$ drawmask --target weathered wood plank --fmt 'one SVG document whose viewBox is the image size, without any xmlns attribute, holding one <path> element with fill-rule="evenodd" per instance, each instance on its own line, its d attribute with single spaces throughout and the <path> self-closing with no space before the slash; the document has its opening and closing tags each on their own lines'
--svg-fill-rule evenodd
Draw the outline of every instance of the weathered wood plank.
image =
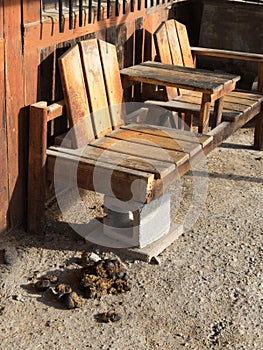
<svg viewBox="0 0 263 350">
<path fill-rule="evenodd" d="M 47 136 L 47 110 L 45 102 L 40 102 L 34 105 L 31 105 L 30 110 L 30 137 L 29 141 L 28 180 L 28 213 L 27 228 L 29 232 L 38 232 L 41 228 L 41 220 L 43 220 L 44 214 L 46 174 L 46 168 L 45 170 L 46 162 Z"/>
<path fill-rule="evenodd" d="M 107 91 L 108 102 L 110 106 L 112 126 L 115 127 L 123 124 L 123 113 L 124 113 L 122 104 L 123 100 L 123 92 L 120 75 L 118 62 L 116 52 L 116 48 L 115 46 L 100 40 L 99 45 L 102 65 Z"/>
<path fill-rule="evenodd" d="M 226 58 L 238 59 L 242 60 L 258 62 L 263 62 L 263 56 L 262 54 L 243 52 L 218 49 L 214 49 L 198 47 L 191 47 L 192 53 L 206 56 L 210 56 Z"/>
<path fill-rule="evenodd" d="M 0 234 L 6 230 L 7 226 L 8 201 L 8 188 L 7 155 L 7 143 L 6 124 L 5 105 L 4 72 L 4 40 L 0 38 L 0 86 L 2 87 L 0 91 L 0 165 L 1 163 L 0 170 L 0 201 L 1 205 L 0 214 Z"/>
<path fill-rule="evenodd" d="M 201 133 L 206 133 L 208 132 L 209 120 L 210 112 L 211 100 L 210 95 L 204 93 L 202 99 L 200 112 L 200 116 L 198 122 L 198 132 Z"/>
<path fill-rule="evenodd" d="M 174 71 L 177 74 L 182 74 L 182 73 L 186 74 L 186 77 L 194 80 L 201 76 L 202 76 L 202 80 L 206 81 L 207 82 L 214 82 L 215 84 L 228 82 L 225 84 L 229 84 L 232 82 L 237 82 L 241 77 L 237 75 L 226 73 L 221 73 L 215 72 L 205 69 L 199 69 L 186 66 L 172 66 L 168 64 L 164 64 L 159 62 L 149 62 L 147 61 L 143 63 L 142 62 L 141 66 L 146 67 L 152 67 L 150 68 L 158 67 L 163 69 L 167 69 L 170 73 Z M 184 69 L 187 68 L 187 71 Z"/>
<path fill-rule="evenodd" d="M 137 124 L 130 124 L 126 126 L 121 127 L 123 128 L 122 129 L 132 130 L 136 131 L 140 131 L 140 133 L 151 134 L 157 136 L 166 137 L 170 139 L 173 139 L 191 142 L 191 143 L 195 144 L 197 143 L 202 145 L 202 147 L 203 147 L 209 143 L 212 142 L 212 138 L 209 136 L 191 132 L 189 131 L 183 131 L 176 129 L 166 127 L 162 126 L 156 126 Z"/>
<path fill-rule="evenodd" d="M 158 62 L 145 62 L 145 63 L 121 70 L 122 77 L 133 80 L 133 81 L 144 82 L 168 86 L 176 86 L 180 88 L 203 92 L 211 94 L 215 94 L 220 91 L 221 94 L 222 90 L 222 86 L 227 89 L 228 85 L 237 81 L 241 77 L 230 75 L 220 78 L 216 78 L 211 75 L 204 74 L 204 71 L 199 71 L 195 69 L 188 68 L 187 72 L 185 67 L 181 67 L 162 64 Z M 202 74 L 203 78 L 201 82 L 199 74 Z M 176 74 L 171 74 L 171 71 Z"/>
<path fill-rule="evenodd" d="M 74 137 L 73 144 L 75 148 L 81 147 L 86 144 L 89 140 L 94 139 L 95 136 L 90 116 L 90 111 L 83 72 L 81 59 L 79 49 L 77 45 L 76 45 L 59 58 L 59 65 L 61 74 L 62 84 L 70 124 L 70 128 L 74 126 L 74 131 L 73 135 Z"/>
<path fill-rule="evenodd" d="M 159 57 L 163 63 L 171 64 L 175 64 L 172 59 L 172 55 L 170 50 L 169 39 L 167 34 L 167 30 L 165 26 L 161 26 L 156 32 L 155 35 L 155 39 L 157 43 Z M 176 88 L 170 87 L 166 87 L 167 98 L 170 100 L 178 96 L 178 89 Z M 178 59 L 178 64 L 180 63 Z"/>
<path fill-rule="evenodd" d="M 118 166 L 113 167 L 106 163 L 99 162 L 89 159 L 81 159 L 77 164 L 77 180 L 75 175 L 76 157 L 68 154 L 59 153 L 59 159 L 57 151 L 47 150 L 47 169 L 49 179 L 53 180 L 54 176 L 54 169 L 56 163 L 56 178 L 60 183 L 64 183 L 69 186 L 76 185 L 76 180 L 79 187 L 84 189 L 91 190 L 110 195 L 112 195 L 112 191 L 119 198 L 125 200 L 133 199 L 138 202 L 145 203 L 152 198 L 152 192 L 154 188 L 155 179 L 153 174 Z M 136 182 L 137 186 L 139 186 L 136 191 L 132 193 L 131 186 L 135 180 L 141 180 Z M 94 170 L 96 167 L 96 188 L 94 188 Z M 110 183 L 105 180 L 110 178 Z M 97 178 L 99 173 L 100 179 Z"/>
<path fill-rule="evenodd" d="M 138 153 L 142 157 L 149 160 L 149 162 L 154 162 L 154 160 L 175 164 L 178 166 L 182 163 L 186 161 L 189 157 L 187 153 L 180 151 L 179 146 L 177 150 L 164 150 L 160 148 L 141 142 L 141 143 L 137 142 L 137 143 L 121 139 L 114 138 L 108 137 L 99 140 L 94 143 L 94 147 L 95 146 L 104 150 L 113 149 L 118 150 L 118 152 L 123 153 L 127 155 L 134 156 L 138 156 Z"/>
<path fill-rule="evenodd" d="M 263 101 L 263 96 L 259 95 L 254 95 L 249 93 L 243 92 L 232 91 L 224 96 L 225 103 L 224 104 L 224 108 L 226 105 L 226 103 L 230 103 L 244 106 L 240 108 L 248 107 L 252 107 L 256 105 L 259 102 Z M 191 100 L 193 102 L 198 101 L 200 104 L 202 95 L 198 92 L 192 91 L 180 98 L 186 102 Z"/>
<path fill-rule="evenodd" d="M 139 144 L 144 146 L 147 145 L 151 145 L 152 147 L 151 153 L 160 152 L 161 154 L 170 151 L 175 151 L 188 153 L 191 157 L 192 156 L 199 151 L 200 151 L 201 147 L 199 143 L 194 143 L 180 139 L 164 137 L 159 135 L 155 135 L 154 133 L 141 133 L 140 130 L 137 131 L 121 129 L 114 132 L 106 136 L 108 137 L 115 138 L 121 140 L 126 141 L 134 145 Z"/>
<path fill-rule="evenodd" d="M 102 67 L 100 63 L 100 55 L 98 46 L 97 39 L 92 39 L 85 41 L 81 41 L 80 44 L 81 53 L 83 61 L 83 69 L 84 77 L 86 84 L 86 89 L 84 86 L 84 92 L 87 88 L 88 97 L 92 114 L 92 121 L 94 129 L 95 136 L 99 137 L 103 135 L 111 129 L 112 125 L 110 121 L 110 114 L 108 106 L 108 103 Z M 73 88 L 76 93 L 75 87 Z"/>
<path fill-rule="evenodd" d="M 98 148 L 94 146 L 88 145 L 84 150 L 80 149 L 77 150 L 53 146 L 48 149 L 52 150 L 57 151 L 61 153 L 73 155 L 77 158 L 88 160 L 97 161 L 111 165 L 114 170 L 115 166 L 141 171 L 154 174 L 156 178 L 164 177 L 171 172 L 175 170 L 175 166 L 173 164 L 160 161 L 155 159 L 149 160 L 149 158 L 144 158 L 139 153 L 136 157 L 122 152 L 118 152 L 117 148 L 104 150 L 103 148 Z"/>
<path fill-rule="evenodd" d="M 258 103 L 258 101 L 247 103 L 248 99 L 245 103 L 241 103 L 243 102 L 243 100 L 238 98 L 229 96 L 227 93 L 224 97 L 224 103 L 223 105 L 224 111 L 229 111 L 244 112 L 248 110 L 254 106 Z M 202 104 L 201 103 L 201 99 L 202 99 L 201 95 L 186 94 L 177 98 L 176 100 L 185 103 L 192 103 L 198 105 Z M 211 109 L 214 105 L 214 103 L 211 103 Z"/>
<path fill-rule="evenodd" d="M 4 0 L 0 0 L 0 39 L 2 39 L 4 35 L 4 25 L 3 16 L 4 4 Z"/>
<path fill-rule="evenodd" d="M 224 96 L 214 102 L 214 104 L 211 127 L 213 128 L 218 125 L 219 125 L 222 119 L 222 115 L 224 102 Z"/>
<path fill-rule="evenodd" d="M 186 29 L 186 27 L 182 24 L 180 22 L 174 21 L 176 27 L 178 38 L 180 43 L 182 58 L 183 58 L 184 66 L 193 68 L 195 67 L 192 56 L 191 52 L 190 47 L 188 36 Z"/>
</svg>

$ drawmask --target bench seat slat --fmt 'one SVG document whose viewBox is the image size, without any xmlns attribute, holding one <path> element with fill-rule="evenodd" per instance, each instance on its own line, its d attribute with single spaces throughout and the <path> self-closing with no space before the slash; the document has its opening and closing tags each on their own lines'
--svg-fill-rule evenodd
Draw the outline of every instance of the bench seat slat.
<svg viewBox="0 0 263 350">
<path fill-rule="evenodd" d="M 255 109 L 261 104 L 263 100 L 263 96 L 259 95 L 250 94 L 250 93 L 235 91 L 225 95 L 224 100 L 224 105 L 223 109 L 222 118 L 225 121 L 237 121 L 242 115 L 250 110 Z M 201 98 L 201 93 L 194 91 L 179 96 L 170 101 L 146 101 L 146 103 L 155 104 L 182 112 L 186 111 L 194 113 L 199 113 L 200 109 Z M 211 105 L 211 115 L 213 112 L 213 102 Z"/>
<path fill-rule="evenodd" d="M 136 142 L 131 142 L 116 138 L 106 137 L 100 142 L 98 142 L 102 140 L 97 140 L 99 141 L 93 144 L 97 147 L 105 150 L 114 147 L 118 148 L 118 151 L 125 154 L 135 156 L 139 154 L 150 162 L 154 162 L 155 159 L 161 161 L 168 163 L 176 164 L 178 166 L 185 162 L 189 157 L 186 152 L 181 152 L 177 150 L 162 150 L 159 148 L 144 144 Z"/>
<path fill-rule="evenodd" d="M 175 170 L 175 165 L 172 163 L 164 162 L 154 159 L 145 158 L 140 155 L 136 156 L 125 153 L 119 152 L 116 150 L 106 149 L 89 145 L 82 150 L 71 149 L 59 147 L 54 146 L 49 148 L 51 150 L 74 156 L 77 158 L 81 157 L 81 160 L 90 161 L 98 161 L 101 163 L 105 163 L 105 166 L 109 165 L 115 168 L 116 166 L 129 169 L 134 169 L 145 172 L 154 174 L 158 179 L 160 176 L 165 177 L 169 173 Z"/>
<path fill-rule="evenodd" d="M 125 142 L 129 142 L 132 146 L 132 147 L 136 147 L 137 143 L 143 146 L 151 145 L 152 151 L 154 156 L 157 151 L 161 149 L 161 153 L 172 151 L 175 151 L 187 153 L 192 156 L 202 149 L 201 145 L 198 143 L 194 143 L 180 139 L 180 140 L 173 138 L 169 138 L 158 135 L 142 133 L 138 129 L 137 131 L 129 130 L 121 129 L 123 130 L 118 130 L 106 136 L 108 137 L 121 140 Z"/>
<path fill-rule="evenodd" d="M 91 190 L 110 195 L 112 190 L 119 199 L 128 200 L 132 198 L 131 187 L 132 183 L 136 180 L 142 180 L 137 184 L 140 188 L 136 192 L 133 199 L 144 204 L 150 200 L 152 195 L 151 192 L 155 184 L 154 174 L 118 166 L 114 167 L 114 172 L 112 172 L 112 168 L 109 164 L 103 163 L 101 164 L 96 161 L 89 159 L 81 159 L 80 162 L 78 157 L 49 149 L 47 152 L 47 176 L 49 180 L 54 180 L 54 170 L 55 172 L 55 181 L 57 181 L 68 186 L 76 186 L 76 180 L 79 187 L 84 189 Z M 94 172 L 96 168 L 96 177 L 100 176 L 100 180 L 94 187 Z M 112 174 L 110 183 L 104 180 Z M 77 166 L 77 180 L 76 177 L 76 164 Z"/>
<path fill-rule="evenodd" d="M 181 141 L 186 141 L 190 142 L 194 144 L 198 143 L 199 144 L 203 147 L 207 146 L 208 144 L 212 142 L 212 138 L 210 136 L 191 132 L 191 131 L 177 129 L 173 129 L 168 127 L 162 126 L 145 125 L 139 124 L 141 125 L 135 124 L 130 124 L 128 125 L 120 127 L 123 129 L 136 131 L 140 130 L 140 133 L 151 134 L 156 136 L 160 136 L 165 137 L 171 139 L 175 139 Z"/>
</svg>

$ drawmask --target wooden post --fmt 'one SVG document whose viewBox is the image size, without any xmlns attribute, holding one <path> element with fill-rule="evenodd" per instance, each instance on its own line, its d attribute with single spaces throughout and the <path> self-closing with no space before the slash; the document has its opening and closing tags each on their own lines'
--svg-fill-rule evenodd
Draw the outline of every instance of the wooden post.
<svg viewBox="0 0 263 350">
<path fill-rule="evenodd" d="M 213 128 L 220 124 L 222 119 L 222 115 L 224 99 L 224 96 L 222 96 L 222 97 L 216 100 L 214 104 L 214 109 L 212 119 L 212 128 Z"/>
<path fill-rule="evenodd" d="M 199 119 L 198 128 L 198 132 L 201 133 L 207 133 L 208 131 L 209 120 L 210 112 L 211 98 L 210 94 L 206 94 L 204 93 L 202 97 L 201 107 Z"/>
<path fill-rule="evenodd" d="M 190 131 L 192 131 L 193 118 L 193 114 L 188 112 L 186 112 L 185 115 L 185 121 L 186 125 L 188 125 Z"/>
<path fill-rule="evenodd" d="M 29 148 L 28 173 L 28 211 L 27 215 L 28 219 L 27 224 L 27 230 L 30 232 L 37 233 L 41 231 L 41 222 L 44 216 L 45 193 L 46 171 L 46 160 L 47 138 L 47 115 L 48 111 L 46 102 L 39 102 L 30 106 L 30 125 Z"/>
</svg>

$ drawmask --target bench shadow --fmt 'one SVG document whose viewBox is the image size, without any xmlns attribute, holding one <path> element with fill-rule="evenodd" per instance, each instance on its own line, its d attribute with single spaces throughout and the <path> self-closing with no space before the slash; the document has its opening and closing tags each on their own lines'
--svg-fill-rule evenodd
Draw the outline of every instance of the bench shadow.
<svg viewBox="0 0 263 350">
<path fill-rule="evenodd" d="M 224 142 L 224 143 L 217 147 L 220 148 L 225 148 L 236 149 L 253 150 L 253 145 L 247 145 L 231 143 Z"/>
<path fill-rule="evenodd" d="M 195 175 L 201 177 L 209 175 L 207 176 L 210 178 L 228 179 L 231 179 L 235 181 L 245 181 L 249 182 L 262 184 L 263 182 L 263 178 L 256 178 L 249 176 L 238 175 L 232 174 L 223 174 L 214 172 L 212 173 L 208 173 L 201 171 L 195 171 Z"/>
</svg>

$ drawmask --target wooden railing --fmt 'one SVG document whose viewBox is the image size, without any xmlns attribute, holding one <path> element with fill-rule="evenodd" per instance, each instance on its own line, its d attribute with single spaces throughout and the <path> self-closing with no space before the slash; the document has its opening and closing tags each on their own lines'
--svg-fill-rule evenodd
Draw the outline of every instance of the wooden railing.
<svg viewBox="0 0 263 350">
<path fill-rule="evenodd" d="M 64 32 L 66 23 L 65 18 L 68 18 L 68 29 L 73 29 L 77 26 L 81 27 L 94 22 L 94 20 L 99 21 L 113 17 L 117 17 L 131 12 L 139 11 L 144 8 L 148 8 L 155 7 L 159 5 L 172 2 L 172 0 L 99 0 L 94 1 L 90 0 L 60 0 L 56 1 L 52 0 L 42 0 L 41 13 L 41 21 L 47 18 L 52 18 L 52 20 L 59 20 L 59 32 Z"/>
</svg>

